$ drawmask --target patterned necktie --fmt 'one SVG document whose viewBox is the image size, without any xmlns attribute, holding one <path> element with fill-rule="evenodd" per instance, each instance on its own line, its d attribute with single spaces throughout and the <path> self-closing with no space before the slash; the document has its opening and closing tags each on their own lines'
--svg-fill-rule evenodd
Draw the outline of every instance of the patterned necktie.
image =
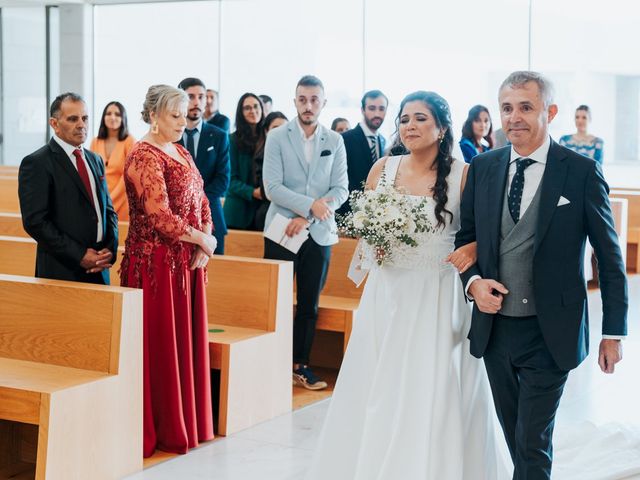
<svg viewBox="0 0 640 480">
<path fill-rule="evenodd" d="M 83 184 L 88 194 L 91 204 L 95 210 L 95 205 L 88 172 L 80 149 L 74 149 L 73 153 L 76 159 L 76 164 L 78 173 Z"/>
<path fill-rule="evenodd" d="M 195 146 L 194 135 L 197 131 L 197 129 L 193 128 L 195 129 L 186 129 L 187 139 L 187 149 L 191 155 L 192 159 L 195 161 L 196 157 L 195 150 Z"/>
<path fill-rule="evenodd" d="M 520 216 L 520 210 L 523 191 L 525 178 L 524 177 L 524 170 L 536 161 L 528 158 L 520 158 L 516 160 L 516 172 L 511 183 L 508 199 L 508 205 L 511 216 L 515 223 L 518 223 Z"/>
<path fill-rule="evenodd" d="M 371 135 L 366 137 L 369 139 L 370 149 L 370 153 L 372 164 L 376 162 L 378 159 L 377 144 L 377 140 L 376 136 Z"/>
</svg>

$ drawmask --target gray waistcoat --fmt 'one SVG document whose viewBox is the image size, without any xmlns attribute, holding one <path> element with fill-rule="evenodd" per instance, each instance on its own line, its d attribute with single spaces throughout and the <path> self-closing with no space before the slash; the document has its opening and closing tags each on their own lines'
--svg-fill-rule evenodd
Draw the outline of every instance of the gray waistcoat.
<svg viewBox="0 0 640 480">
<path fill-rule="evenodd" d="M 533 289 L 533 264 L 535 231 L 538 217 L 540 200 L 540 186 L 534 196 L 530 205 L 517 224 L 512 220 L 508 206 L 508 187 L 505 197 L 502 212 L 499 259 L 499 281 L 510 291 L 504 297 L 500 314 L 508 316 L 519 317 L 536 315 L 536 307 Z"/>
</svg>

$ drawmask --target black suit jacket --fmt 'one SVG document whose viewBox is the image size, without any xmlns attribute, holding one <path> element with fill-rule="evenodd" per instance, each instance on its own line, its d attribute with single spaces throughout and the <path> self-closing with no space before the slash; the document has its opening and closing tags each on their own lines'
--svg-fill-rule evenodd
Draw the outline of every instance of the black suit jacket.
<svg viewBox="0 0 640 480">
<path fill-rule="evenodd" d="M 220 198 L 226 194 L 230 179 L 229 140 L 227 132 L 207 123 L 203 122 L 196 154 L 195 162 L 200 172 L 204 182 L 204 191 L 209 201 L 215 232 L 220 235 L 225 235 L 227 231 Z M 184 146 L 183 138 L 179 143 Z"/>
<path fill-rule="evenodd" d="M 218 112 L 211 117 L 206 123 L 213 125 L 229 133 L 230 129 L 230 119 L 226 116 Z"/>
<path fill-rule="evenodd" d="M 589 336 L 586 288 L 583 268 L 586 238 L 588 237 L 596 252 L 603 307 L 603 335 L 626 335 L 627 329 L 626 322 L 628 303 L 626 276 L 608 197 L 608 189 L 599 164 L 552 141 L 542 180 L 540 209 L 534 244 L 533 283 L 539 324 L 548 349 L 559 367 L 568 370 L 576 367 L 588 354 Z M 456 247 L 478 240 L 478 259 L 476 264 L 461 276 L 464 286 L 473 274 L 489 279 L 499 279 L 498 264 L 501 218 L 510 160 L 510 146 L 476 156 L 470 167 L 461 205 L 461 228 L 456 237 Z M 489 341 L 494 315 L 483 313 L 474 305 L 470 335 L 472 355 L 479 357 L 483 355 Z M 557 206 L 561 196 L 569 200 L 569 204 Z"/>
<path fill-rule="evenodd" d="M 112 264 L 117 254 L 118 236 L 118 219 L 108 192 L 102 158 L 87 149 L 83 150 L 96 184 L 104 232 L 101 244 L 96 244 L 97 228 L 96 213 L 78 173 L 68 156 L 55 140 L 51 139 L 49 143 L 23 159 L 19 169 L 19 198 L 24 229 L 37 241 L 36 277 L 84 282 L 109 284 L 109 270 L 99 273 L 87 274 L 80 263 L 88 248 L 108 248 L 113 254 Z"/>
<path fill-rule="evenodd" d="M 359 123 L 355 128 L 342 133 L 344 141 L 347 158 L 348 177 L 349 183 L 348 187 L 350 192 L 354 190 L 361 190 L 363 182 L 365 181 L 373 164 L 372 161 L 369 141 L 366 136 Z M 343 214 L 347 213 L 351 210 L 348 200 L 338 209 L 338 213 Z M 378 137 L 379 141 L 379 151 L 381 156 L 383 155 L 385 144 L 383 137 Z"/>
</svg>

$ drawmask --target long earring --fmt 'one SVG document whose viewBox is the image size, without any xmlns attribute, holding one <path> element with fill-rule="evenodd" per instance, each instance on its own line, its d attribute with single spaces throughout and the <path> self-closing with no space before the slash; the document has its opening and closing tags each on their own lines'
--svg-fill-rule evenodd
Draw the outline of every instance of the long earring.
<svg viewBox="0 0 640 480">
<path fill-rule="evenodd" d="M 152 125 L 151 132 L 153 134 L 157 134 L 159 133 L 159 129 L 157 121 L 154 121 Z"/>
</svg>

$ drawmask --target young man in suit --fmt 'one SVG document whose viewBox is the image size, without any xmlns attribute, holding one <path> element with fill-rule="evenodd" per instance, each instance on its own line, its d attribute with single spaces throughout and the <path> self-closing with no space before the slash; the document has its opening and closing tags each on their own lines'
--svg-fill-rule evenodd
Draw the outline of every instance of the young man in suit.
<svg viewBox="0 0 640 480">
<path fill-rule="evenodd" d="M 334 212 L 348 197 L 348 184 L 346 158 L 343 139 L 340 135 L 319 124 L 318 118 L 326 103 L 322 81 L 313 76 L 305 76 L 298 82 L 294 102 L 297 112 L 297 117 L 285 125 L 270 132 L 266 142 L 263 169 L 263 179 L 266 192 L 271 201 L 265 222 L 266 229 L 277 213 L 290 219 L 286 231 L 287 236 L 293 236 L 305 228 L 309 228 L 309 236 L 296 254 L 265 237 L 265 258 L 293 261 L 296 275 L 297 303 L 293 335 L 293 383 L 311 390 L 326 388 L 327 384 L 316 376 L 308 366 L 310 353 L 315 334 L 319 297 L 325 282 L 331 253 L 331 245 L 338 242 Z"/>
<path fill-rule="evenodd" d="M 55 132 L 48 144 L 23 159 L 19 171 L 19 199 L 24 229 L 37 241 L 36 277 L 109 285 L 109 270 L 115 261 L 118 243 L 118 220 L 106 185 L 103 161 L 100 157 L 81 146 L 87 139 L 88 116 L 85 101 L 76 93 L 63 93 L 51 103 L 49 124 Z"/>
<path fill-rule="evenodd" d="M 602 334 L 598 362 L 604 373 L 613 373 L 615 364 L 622 358 L 621 340 L 627 333 L 626 321 L 628 304 L 626 276 L 601 167 L 596 162 L 559 145 L 549 137 L 549 124 L 557 113 L 549 81 L 537 72 L 513 72 L 503 83 L 499 91 L 499 105 L 503 129 L 511 145 L 475 157 L 469 169 L 461 205 L 461 228 L 456 237 L 456 248 L 477 240 L 477 263 L 461 276 L 468 295 L 475 302 L 469 339 L 473 356 L 484 358 L 497 412 L 515 467 L 514 479 L 538 480 L 551 478 L 552 456 L 552 438 L 555 415 L 569 371 L 579 365 L 588 353 L 589 335 L 586 288 L 583 270 L 586 238 L 593 245 L 597 256 L 603 308 Z"/>
<path fill-rule="evenodd" d="M 190 153 L 204 180 L 204 190 L 210 204 L 214 229 L 213 233 L 217 241 L 217 246 L 214 254 L 224 255 L 224 239 L 227 233 L 227 229 L 222 209 L 221 198 L 226 194 L 230 179 L 229 141 L 227 132 L 202 120 L 206 102 L 206 89 L 204 83 L 198 78 L 189 77 L 181 81 L 178 87 L 186 92 L 189 98 L 187 117 L 187 126 L 180 142 Z"/>
<path fill-rule="evenodd" d="M 385 144 L 385 138 L 377 132 L 385 119 L 388 103 L 387 97 L 379 90 L 373 90 L 365 93 L 361 101 L 362 121 L 354 128 L 341 134 L 344 140 L 347 157 L 349 185 L 349 192 L 356 190 L 362 190 L 363 183 L 366 179 L 373 164 L 384 154 Z M 338 211 L 339 214 L 345 214 L 351 211 L 349 202 L 345 202 Z"/>
<path fill-rule="evenodd" d="M 230 129 L 230 119 L 226 116 L 220 113 L 218 109 L 218 91 L 211 89 L 206 89 L 206 102 L 204 114 L 204 119 L 209 123 L 229 133 Z"/>
</svg>

